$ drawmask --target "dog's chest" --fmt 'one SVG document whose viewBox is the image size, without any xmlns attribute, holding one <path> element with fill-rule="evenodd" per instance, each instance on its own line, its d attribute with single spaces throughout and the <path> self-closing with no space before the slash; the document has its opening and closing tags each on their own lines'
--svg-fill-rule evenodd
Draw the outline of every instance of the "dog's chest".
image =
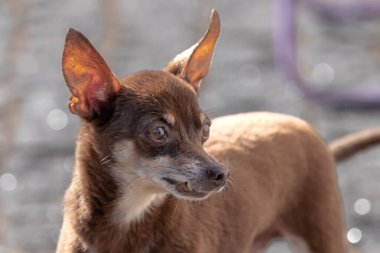
<svg viewBox="0 0 380 253">
<path fill-rule="evenodd" d="M 140 221 L 149 210 L 151 206 L 155 203 L 159 201 L 160 197 L 156 194 L 148 192 L 137 190 L 138 191 L 131 190 L 127 190 L 121 197 L 118 201 L 113 212 L 113 220 L 116 224 L 120 224 L 128 226 L 136 222 Z"/>
</svg>

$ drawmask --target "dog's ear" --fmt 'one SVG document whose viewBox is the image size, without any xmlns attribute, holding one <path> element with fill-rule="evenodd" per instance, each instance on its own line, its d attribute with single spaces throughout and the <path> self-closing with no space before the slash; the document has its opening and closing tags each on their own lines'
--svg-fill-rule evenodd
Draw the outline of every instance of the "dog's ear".
<svg viewBox="0 0 380 253">
<path fill-rule="evenodd" d="M 72 95 L 70 99 L 69 108 L 72 113 L 76 114 L 85 119 L 90 120 L 96 116 L 101 114 L 101 111 L 109 107 L 110 100 L 120 89 L 120 84 L 116 77 L 115 77 L 106 63 L 100 55 L 84 35 L 73 29 L 71 27 L 67 34 L 63 55 L 62 62 L 63 75 Z"/>
<path fill-rule="evenodd" d="M 212 58 L 214 49 L 219 35 L 220 29 L 220 21 L 218 12 L 216 10 L 212 10 L 210 20 L 210 24 L 208 30 L 201 40 L 190 48 L 186 50 L 182 53 L 178 55 L 168 64 L 164 70 L 169 72 L 183 79 L 192 85 L 197 93 L 202 79 L 207 75 Z"/>
</svg>

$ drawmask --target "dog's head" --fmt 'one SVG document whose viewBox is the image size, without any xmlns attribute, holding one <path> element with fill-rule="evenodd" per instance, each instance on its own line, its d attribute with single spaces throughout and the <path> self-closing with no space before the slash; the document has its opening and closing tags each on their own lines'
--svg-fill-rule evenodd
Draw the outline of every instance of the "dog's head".
<svg viewBox="0 0 380 253">
<path fill-rule="evenodd" d="M 219 33 L 219 18 L 217 12 L 213 11 L 209 29 L 202 39 L 192 47 L 175 57 L 163 71 L 142 71 L 128 76 L 122 80 L 117 79 L 101 56 L 82 34 L 72 29 L 68 32 L 63 57 L 63 71 L 66 82 L 72 94 L 69 106 L 71 112 L 81 117 L 94 144 L 95 150 L 106 160 L 98 162 L 100 166 L 106 161 L 112 160 L 114 166 L 111 172 L 116 177 L 126 180 L 125 184 L 131 184 L 135 178 L 143 179 L 144 187 L 149 187 L 155 191 L 170 193 L 180 198 L 197 199 L 205 198 L 212 192 L 221 190 L 225 185 L 228 175 L 228 170 L 207 154 L 203 148 L 203 144 L 209 137 L 211 121 L 200 108 L 197 99 L 200 83 L 208 72 L 213 52 Z"/>
</svg>

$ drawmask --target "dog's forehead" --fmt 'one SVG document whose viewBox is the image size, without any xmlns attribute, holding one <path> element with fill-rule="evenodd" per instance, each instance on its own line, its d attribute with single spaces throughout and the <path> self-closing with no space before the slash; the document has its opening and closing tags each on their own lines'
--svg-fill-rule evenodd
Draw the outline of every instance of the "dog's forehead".
<svg viewBox="0 0 380 253">
<path fill-rule="evenodd" d="M 150 92 L 152 96 L 155 93 L 167 91 L 172 92 L 177 92 L 182 91 L 190 94 L 196 96 L 195 90 L 188 83 L 174 75 L 165 71 L 146 70 L 144 71 L 140 71 L 129 75 L 122 80 L 123 85 L 127 87 L 132 87 L 138 89 L 142 89 L 147 92 Z M 177 87 L 180 90 L 176 90 Z"/>
<path fill-rule="evenodd" d="M 144 110 L 145 112 L 150 111 L 159 114 L 170 123 L 175 123 L 175 118 L 179 118 L 183 120 L 198 119 L 195 125 L 199 125 L 202 120 L 202 114 L 198 104 L 197 95 L 193 88 L 187 83 L 181 79 L 169 73 L 162 71 L 141 71 L 127 76 L 123 81 L 123 85 L 128 92 L 129 95 L 133 94 L 134 106 L 138 109 Z"/>
</svg>

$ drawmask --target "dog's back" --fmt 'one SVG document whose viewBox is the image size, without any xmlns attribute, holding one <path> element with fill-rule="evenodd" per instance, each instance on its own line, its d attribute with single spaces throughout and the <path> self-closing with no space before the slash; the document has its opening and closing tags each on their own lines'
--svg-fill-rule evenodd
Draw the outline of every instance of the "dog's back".
<svg viewBox="0 0 380 253">
<path fill-rule="evenodd" d="M 233 221 L 229 224 L 234 224 L 227 238 L 236 238 L 236 240 L 246 237 L 249 243 L 249 238 L 255 238 L 255 247 L 260 248 L 273 238 L 281 235 L 293 240 L 302 237 L 303 244 L 307 243 L 313 252 L 343 252 L 343 226 L 339 192 L 336 183 L 336 174 L 333 158 L 327 149 L 326 145 L 310 126 L 302 120 L 289 116 L 271 113 L 247 113 L 218 118 L 213 121 L 213 130 L 210 138 L 206 145 L 206 150 L 230 169 L 231 173 L 231 181 L 225 192 L 213 198 L 223 202 L 227 196 L 226 205 L 215 213 L 224 212 L 223 216 Z M 331 224 L 329 229 L 322 229 L 327 224 Z M 230 250 L 224 252 L 246 252 Z"/>
</svg>

